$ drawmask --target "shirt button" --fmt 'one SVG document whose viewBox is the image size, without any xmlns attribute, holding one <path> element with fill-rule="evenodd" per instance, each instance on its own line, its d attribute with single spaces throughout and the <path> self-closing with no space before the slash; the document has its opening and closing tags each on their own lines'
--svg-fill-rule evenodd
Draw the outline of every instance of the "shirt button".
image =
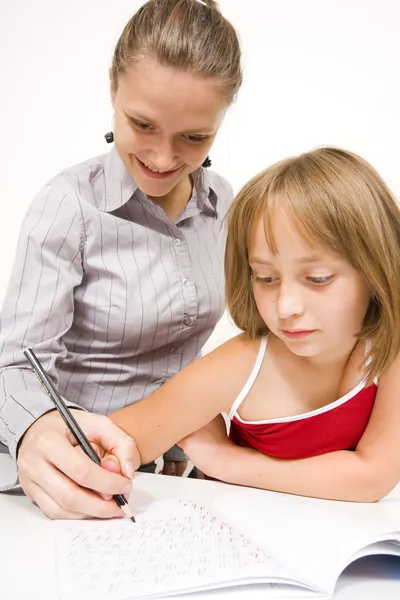
<svg viewBox="0 0 400 600">
<path fill-rule="evenodd" d="M 189 285 L 189 280 L 186 278 L 185 277 L 182 281 L 182 284 L 185 286 Z"/>
<path fill-rule="evenodd" d="M 184 319 L 184 323 L 187 327 L 188 326 L 192 325 L 193 319 L 189 317 L 185 317 Z"/>
<path fill-rule="evenodd" d="M 176 353 L 177 349 L 176 347 L 172 347 L 171 350 L 172 353 Z"/>
<path fill-rule="evenodd" d="M 179 246 L 181 244 L 181 240 L 179 238 L 175 238 L 177 239 L 174 239 L 174 244 L 175 246 Z"/>
</svg>

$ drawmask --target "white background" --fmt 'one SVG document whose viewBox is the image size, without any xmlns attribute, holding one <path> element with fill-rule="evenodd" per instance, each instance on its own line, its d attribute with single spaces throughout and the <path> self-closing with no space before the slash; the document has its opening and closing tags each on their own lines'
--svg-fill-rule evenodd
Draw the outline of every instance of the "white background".
<svg viewBox="0 0 400 600">
<path fill-rule="evenodd" d="M 399 144 L 400 132 L 400 85 L 399 68 L 400 46 L 400 1 L 391 0 L 220 0 L 220 9 L 239 31 L 243 46 L 245 73 L 244 84 L 237 101 L 228 114 L 212 153 L 213 168 L 228 178 L 236 191 L 253 175 L 276 160 L 325 144 L 338 145 L 360 153 L 378 169 L 396 194 L 400 194 Z M 112 112 L 109 96 L 108 70 L 114 45 L 125 23 L 142 2 L 135 0 L 0 0 L 0 140 L 1 175 L 0 180 L 1 217 L 0 222 L 0 304 L 5 292 L 11 268 L 21 220 L 33 196 L 48 179 L 64 168 L 108 150 L 103 135 L 111 128 Z M 226 318 L 220 325 L 208 347 L 233 334 Z"/>
</svg>

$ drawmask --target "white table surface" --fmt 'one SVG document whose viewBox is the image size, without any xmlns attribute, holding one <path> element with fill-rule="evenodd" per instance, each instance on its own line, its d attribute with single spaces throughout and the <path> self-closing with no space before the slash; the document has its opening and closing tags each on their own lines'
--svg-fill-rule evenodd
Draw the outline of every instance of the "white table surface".
<svg viewBox="0 0 400 600">
<path fill-rule="evenodd" d="M 0 494 L 0 600 L 57 600 L 53 541 L 52 524 L 30 500 L 22 494 Z M 333 600 L 398 600 L 400 596 L 400 558 L 390 557 L 369 557 L 360 560 L 349 567 L 340 577 Z M 149 499 L 166 498 L 179 498 L 196 499 L 206 502 L 210 502 L 227 492 L 227 486 L 221 483 L 138 473 L 134 481 L 134 489 L 131 502 L 133 510 L 145 504 Z M 210 598 L 214 599 L 261 600 L 264 596 L 262 587 L 247 586 L 243 588 L 236 588 L 191 594 L 191 598 L 201 599 Z M 400 506 L 400 488 L 395 493 Z M 3 464 L 0 457 L 0 471 Z"/>
</svg>

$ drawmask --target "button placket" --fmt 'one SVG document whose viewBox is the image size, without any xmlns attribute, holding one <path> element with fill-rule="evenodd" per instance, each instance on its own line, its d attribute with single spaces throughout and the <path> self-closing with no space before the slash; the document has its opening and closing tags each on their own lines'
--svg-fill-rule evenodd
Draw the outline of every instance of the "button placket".
<svg viewBox="0 0 400 600">
<path fill-rule="evenodd" d="M 172 240 L 175 250 L 177 260 L 177 264 L 180 273 L 182 290 L 182 309 L 181 334 L 184 339 L 190 336 L 194 329 L 198 311 L 198 301 L 192 265 L 186 239 L 181 230 L 177 236 L 176 232 Z M 170 351 L 176 359 L 181 355 L 180 348 L 174 344 Z"/>
</svg>

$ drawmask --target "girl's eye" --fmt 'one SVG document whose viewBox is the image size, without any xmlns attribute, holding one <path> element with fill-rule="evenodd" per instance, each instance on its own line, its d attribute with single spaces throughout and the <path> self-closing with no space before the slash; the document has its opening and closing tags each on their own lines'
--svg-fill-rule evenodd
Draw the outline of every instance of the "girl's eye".
<svg viewBox="0 0 400 600">
<path fill-rule="evenodd" d="M 307 280 L 311 282 L 312 284 L 322 286 L 327 284 L 332 280 L 334 276 L 333 275 L 329 275 L 327 276 L 313 276 L 307 277 Z"/>
<path fill-rule="evenodd" d="M 200 143 L 204 141 L 209 137 L 207 136 L 201 136 L 191 135 L 187 135 L 185 136 L 187 140 L 193 143 Z"/>
<path fill-rule="evenodd" d="M 141 130 L 148 130 L 150 127 L 150 125 L 142 122 L 135 119 L 132 119 L 132 122 L 135 126 L 136 127 Z"/>
<path fill-rule="evenodd" d="M 255 276 L 255 278 L 254 278 L 256 283 L 269 284 L 275 283 L 277 280 L 277 278 L 271 277 L 263 277 Z"/>
</svg>

